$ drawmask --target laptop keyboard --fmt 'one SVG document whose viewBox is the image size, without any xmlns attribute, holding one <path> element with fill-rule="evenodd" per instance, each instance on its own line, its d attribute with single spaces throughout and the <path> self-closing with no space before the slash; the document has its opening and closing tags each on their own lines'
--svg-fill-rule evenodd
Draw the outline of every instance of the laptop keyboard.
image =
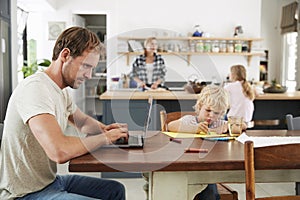
<svg viewBox="0 0 300 200">
<path fill-rule="evenodd" d="M 139 142 L 139 138 L 134 136 L 130 136 L 128 140 L 128 143 L 131 144 L 138 144 Z"/>
<path fill-rule="evenodd" d="M 120 138 L 113 143 L 115 144 L 138 144 L 139 142 L 139 137 L 131 136 L 128 138 L 128 142 L 124 139 L 126 138 Z"/>
</svg>

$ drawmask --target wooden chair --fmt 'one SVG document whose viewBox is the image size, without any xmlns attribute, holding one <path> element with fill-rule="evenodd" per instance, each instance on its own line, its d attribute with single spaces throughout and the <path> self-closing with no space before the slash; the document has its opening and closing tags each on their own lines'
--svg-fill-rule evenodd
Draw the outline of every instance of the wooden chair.
<svg viewBox="0 0 300 200">
<path fill-rule="evenodd" d="M 192 111 L 182 112 L 173 112 L 167 113 L 165 112 L 167 111 L 164 110 L 160 111 L 160 117 L 161 127 L 161 131 L 168 131 L 168 127 L 167 126 L 169 122 L 176 120 L 180 118 L 185 115 L 196 115 L 196 113 Z"/>
<path fill-rule="evenodd" d="M 270 146 L 266 147 L 262 147 L 254 148 L 252 141 L 246 141 L 244 145 L 245 169 L 245 182 L 246 182 L 245 186 L 246 200 L 300 200 L 300 196 L 281 196 L 273 197 L 255 198 L 255 170 L 265 170 L 288 169 L 300 169 L 300 155 L 298 150 L 300 149 L 300 144 L 291 144 Z"/>
<path fill-rule="evenodd" d="M 168 129 L 167 124 L 172 121 L 180 118 L 185 115 L 196 115 L 196 113 L 192 111 L 176 112 L 172 112 L 168 113 L 167 114 L 165 110 L 161 110 L 163 111 L 160 111 L 161 130 L 162 131 L 168 131 Z M 238 200 L 238 193 L 230 188 L 229 186 L 219 183 L 217 185 L 218 192 L 221 200 Z M 192 196 L 191 194 L 190 196 Z"/>
<path fill-rule="evenodd" d="M 300 116 L 298 117 L 293 117 L 293 115 L 289 114 L 287 114 L 286 117 L 287 126 L 288 130 L 300 130 Z M 295 183 L 296 195 L 300 195 L 300 182 L 297 182 Z"/>
</svg>

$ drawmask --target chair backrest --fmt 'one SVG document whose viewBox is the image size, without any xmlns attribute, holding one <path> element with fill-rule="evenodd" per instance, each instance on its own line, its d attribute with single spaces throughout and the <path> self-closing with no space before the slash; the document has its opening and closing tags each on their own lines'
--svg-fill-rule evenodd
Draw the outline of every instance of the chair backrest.
<svg viewBox="0 0 300 200">
<path fill-rule="evenodd" d="M 293 115 L 289 114 L 286 115 L 287 126 L 288 130 L 300 130 L 300 117 L 293 117 Z"/>
<path fill-rule="evenodd" d="M 160 117 L 161 127 L 161 131 L 168 131 L 168 129 L 167 124 L 172 121 L 175 120 L 179 119 L 180 118 L 185 115 L 195 115 L 196 113 L 192 111 L 184 112 L 173 112 L 167 113 L 165 112 L 167 111 L 163 110 L 161 111 L 160 112 Z"/>
<path fill-rule="evenodd" d="M 299 155 L 300 144 L 290 144 L 261 147 L 254 148 L 252 141 L 246 141 L 244 145 L 245 169 L 245 178 L 246 200 L 261 200 L 265 199 L 288 200 L 300 200 L 300 196 L 285 196 L 275 197 L 259 198 L 255 198 L 255 170 L 263 170 L 267 169 L 271 170 L 282 169 L 300 169 L 300 153 Z"/>
</svg>

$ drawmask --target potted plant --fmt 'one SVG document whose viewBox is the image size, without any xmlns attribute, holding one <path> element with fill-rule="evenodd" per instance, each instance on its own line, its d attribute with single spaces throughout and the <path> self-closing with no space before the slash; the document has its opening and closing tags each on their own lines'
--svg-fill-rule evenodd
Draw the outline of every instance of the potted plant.
<svg viewBox="0 0 300 200">
<path fill-rule="evenodd" d="M 29 65 L 24 65 L 21 70 L 23 73 L 24 78 L 25 78 L 33 74 L 39 70 L 43 70 L 44 67 L 48 67 L 51 63 L 51 61 L 47 59 L 40 59 L 42 60 L 37 60 L 32 63 Z M 27 64 L 28 62 L 26 61 L 23 63 Z"/>
</svg>

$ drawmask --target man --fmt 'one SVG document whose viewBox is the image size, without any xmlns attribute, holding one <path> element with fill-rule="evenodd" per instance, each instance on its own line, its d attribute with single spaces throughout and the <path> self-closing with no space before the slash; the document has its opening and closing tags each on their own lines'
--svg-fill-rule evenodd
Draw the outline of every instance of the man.
<svg viewBox="0 0 300 200">
<path fill-rule="evenodd" d="M 2 145 L 2 158 L 0 176 L 0 199 L 64 199 L 104 199 L 125 199 L 125 190 L 123 185 L 115 181 L 75 175 L 57 176 L 56 164 L 66 162 L 73 158 L 87 153 L 105 144 L 109 144 L 122 137 L 127 137 L 128 132 L 127 125 L 121 124 L 112 124 L 107 126 L 85 114 L 76 107 L 66 89 L 68 87 L 76 89 L 87 79 L 91 78 L 93 69 L 98 63 L 101 48 L 101 44 L 95 34 L 85 28 L 77 27 L 71 27 L 63 32 L 58 38 L 54 47 L 51 65 L 43 72 L 39 72 L 25 79 L 14 91 L 9 101 L 6 115 Z M 88 136 L 83 138 L 63 135 L 63 132 L 67 126 L 67 122 L 72 124 L 81 132 Z"/>
</svg>

